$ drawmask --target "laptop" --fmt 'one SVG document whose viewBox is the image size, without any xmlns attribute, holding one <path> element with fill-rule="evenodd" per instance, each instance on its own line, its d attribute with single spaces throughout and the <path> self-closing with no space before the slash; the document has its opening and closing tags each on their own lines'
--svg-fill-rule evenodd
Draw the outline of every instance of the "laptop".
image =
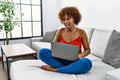
<svg viewBox="0 0 120 80">
<path fill-rule="evenodd" d="M 61 43 L 57 42 L 51 42 L 51 46 L 52 56 L 54 57 L 63 59 L 72 61 L 76 61 L 78 58 L 78 53 L 79 47 L 74 45 Z"/>
</svg>

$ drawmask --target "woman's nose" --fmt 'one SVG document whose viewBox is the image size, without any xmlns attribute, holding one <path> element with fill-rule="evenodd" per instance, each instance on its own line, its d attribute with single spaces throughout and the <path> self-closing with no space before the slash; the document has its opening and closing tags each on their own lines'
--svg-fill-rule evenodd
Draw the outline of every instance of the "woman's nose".
<svg viewBox="0 0 120 80">
<path fill-rule="evenodd" d="M 64 22 L 65 24 L 68 23 L 68 20 L 65 20 Z"/>
</svg>

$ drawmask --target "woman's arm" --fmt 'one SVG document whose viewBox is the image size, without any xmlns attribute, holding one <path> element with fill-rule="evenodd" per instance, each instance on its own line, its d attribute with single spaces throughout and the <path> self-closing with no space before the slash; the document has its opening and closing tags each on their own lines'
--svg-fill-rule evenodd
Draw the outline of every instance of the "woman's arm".
<svg viewBox="0 0 120 80">
<path fill-rule="evenodd" d="M 78 55 L 79 59 L 80 58 L 87 56 L 89 53 L 90 55 L 90 49 L 87 36 L 85 31 L 83 31 L 81 37 L 82 35 L 82 42 L 84 50 L 84 52 L 83 53 Z"/>
<path fill-rule="evenodd" d="M 56 33 L 55 38 L 54 36 L 53 42 L 59 42 L 60 37 L 62 32 L 62 29 L 59 29 Z"/>
</svg>

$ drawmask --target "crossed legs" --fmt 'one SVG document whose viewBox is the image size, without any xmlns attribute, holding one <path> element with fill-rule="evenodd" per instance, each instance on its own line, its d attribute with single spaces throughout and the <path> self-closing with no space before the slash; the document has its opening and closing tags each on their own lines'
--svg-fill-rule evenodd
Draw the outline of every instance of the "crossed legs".
<svg viewBox="0 0 120 80">
<path fill-rule="evenodd" d="M 51 50 L 49 49 L 44 48 L 40 50 L 39 53 L 39 57 L 41 60 L 47 64 L 49 65 L 43 65 L 39 68 L 46 70 L 56 72 L 66 73 L 73 74 L 79 74 L 88 72 L 91 68 L 92 66 L 92 64 L 90 60 L 86 58 L 82 58 L 74 62 L 70 62 L 65 60 L 61 60 L 53 57 L 51 55 Z M 67 63 L 62 63 L 65 62 Z"/>
</svg>

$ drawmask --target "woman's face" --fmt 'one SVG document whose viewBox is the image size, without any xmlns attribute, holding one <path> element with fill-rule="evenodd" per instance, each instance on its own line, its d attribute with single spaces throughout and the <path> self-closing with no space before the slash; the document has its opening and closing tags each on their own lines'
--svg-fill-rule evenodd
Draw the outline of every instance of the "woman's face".
<svg viewBox="0 0 120 80">
<path fill-rule="evenodd" d="M 74 27 L 74 18 L 69 16 L 65 15 L 63 19 L 63 26 L 64 24 L 65 28 L 70 29 L 73 27 Z"/>
</svg>

